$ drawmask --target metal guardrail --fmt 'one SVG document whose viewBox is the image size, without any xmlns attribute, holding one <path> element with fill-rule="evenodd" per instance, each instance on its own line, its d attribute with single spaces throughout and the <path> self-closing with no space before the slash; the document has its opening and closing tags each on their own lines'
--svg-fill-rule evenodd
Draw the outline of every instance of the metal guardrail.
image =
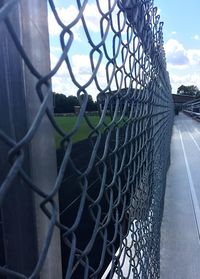
<svg viewBox="0 0 200 279">
<path fill-rule="evenodd" d="M 170 85 L 163 46 L 162 23 L 152 0 L 112 1 L 99 1 L 95 1 L 100 36 L 97 42 L 88 24 L 87 9 L 94 2 L 76 0 L 77 13 L 72 21 L 66 24 L 53 0 L 49 0 L 50 11 L 60 27 L 59 37 L 61 54 L 52 70 L 49 67 L 49 55 L 46 1 L 9 0 L 2 3 L 0 7 L 0 31 L 1 35 L 0 50 L 0 63 L 2 68 L 0 81 L 1 89 L 1 109 L 0 144 L 1 148 L 0 205 L 0 246 L 2 253 L 0 259 L 0 275 L 8 278 L 159 278 L 160 235 L 166 174 L 169 162 L 171 133 L 173 118 L 173 109 Z M 76 90 L 81 109 L 70 132 L 63 130 L 55 120 L 52 110 L 52 97 L 51 80 L 64 64 L 67 75 Z M 87 39 L 91 75 L 84 84 L 80 82 L 71 62 L 70 52 L 75 42 L 75 28 L 78 24 Z M 90 85 L 96 87 L 99 119 L 95 125 L 86 113 Z M 90 130 L 89 139 L 73 145 L 72 137 L 78 133 L 84 120 Z M 58 168 L 56 175 L 56 150 L 53 129 L 61 136 L 60 147 L 57 152 Z M 100 82 L 100 70 L 104 66 L 103 83 Z"/>
<path fill-rule="evenodd" d="M 200 99 L 195 99 L 195 100 L 188 102 L 184 103 L 183 106 L 182 110 L 187 114 L 198 120 L 200 119 Z"/>
</svg>

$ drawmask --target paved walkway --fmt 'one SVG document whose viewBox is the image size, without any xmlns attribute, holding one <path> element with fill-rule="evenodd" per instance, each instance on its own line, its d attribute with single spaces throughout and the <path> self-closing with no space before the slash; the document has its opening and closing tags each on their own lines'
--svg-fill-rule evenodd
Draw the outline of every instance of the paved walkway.
<svg viewBox="0 0 200 279">
<path fill-rule="evenodd" d="M 161 234 L 161 279 L 200 279 L 200 123 L 182 114 L 181 114 L 175 118 L 171 148 L 171 165 L 168 173 L 164 212 Z"/>
</svg>

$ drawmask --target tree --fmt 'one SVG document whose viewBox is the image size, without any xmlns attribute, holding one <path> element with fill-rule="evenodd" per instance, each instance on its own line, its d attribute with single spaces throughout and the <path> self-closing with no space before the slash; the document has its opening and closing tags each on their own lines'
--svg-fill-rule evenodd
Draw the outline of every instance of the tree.
<svg viewBox="0 0 200 279">
<path fill-rule="evenodd" d="M 88 98 L 86 107 L 86 111 L 97 111 L 98 109 L 97 102 L 94 102 L 92 96 L 88 94 Z M 83 102 L 84 99 L 84 95 L 81 95 L 80 97 Z"/>
<path fill-rule="evenodd" d="M 55 93 L 53 94 L 54 102 L 54 112 L 57 113 L 65 113 L 66 111 L 67 101 L 67 97 L 63 94 L 59 94 Z"/>
<path fill-rule="evenodd" d="M 177 93 L 179 95 L 189 96 L 200 97 L 200 91 L 197 86 L 193 85 L 188 86 L 182 85 L 178 88 Z"/>
<path fill-rule="evenodd" d="M 74 106 L 78 106 L 79 105 L 79 101 L 78 101 L 77 97 L 73 96 L 68 96 L 67 98 L 64 94 L 60 94 L 54 93 L 54 112 L 57 113 L 73 113 L 74 111 Z"/>
<path fill-rule="evenodd" d="M 98 110 L 97 107 L 97 103 L 93 101 L 93 99 L 91 95 L 88 95 L 88 100 L 86 110 L 89 111 L 97 111 Z"/>
<path fill-rule="evenodd" d="M 73 95 L 67 97 L 67 99 L 66 112 L 71 113 L 75 112 L 74 109 L 75 106 L 79 106 L 79 102 L 76 96 L 71 96 Z"/>
<path fill-rule="evenodd" d="M 73 96 L 71 95 L 67 97 L 63 94 L 53 93 L 54 103 L 54 112 L 57 113 L 73 113 L 75 112 L 74 107 L 76 106 L 80 106 L 79 102 L 76 96 Z M 96 111 L 98 110 L 96 101 L 94 102 L 91 95 L 88 95 L 88 100 L 87 104 L 86 111 Z"/>
</svg>

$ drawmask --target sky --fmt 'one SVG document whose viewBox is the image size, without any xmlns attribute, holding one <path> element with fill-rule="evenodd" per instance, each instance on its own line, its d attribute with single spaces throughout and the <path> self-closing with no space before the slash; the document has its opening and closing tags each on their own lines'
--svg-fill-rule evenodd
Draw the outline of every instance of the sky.
<svg viewBox="0 0 200 279">
<path fill-rule="evenodd" d="M 199 14 L 200 8 L 200 0 L 194 0 L 186 1 L 182 0 L 155 0 L 154 5 L 158 7 L 158 10 L 161 17 L 161 21 L 164 21 L 164 46 L 166 54 L 167 68 L 169 72 L 172 89 L 172 93 L 176 93 L 179 86 L 184 85 L 197 85 L 200 89 L 200 18 Z M 70 61 L 74 74 L 74 78 L 78 84 L 83 85 L 89 81 L 92 74 L 92 70 L 89 55 L 91 48 L 85 35 L 82 31 L 82 23 L 79 21 L 72 30 L 74 34 L 74 38 L 72 46 L 69 53 Z M 53 80 L 53 90 L 59 93 L 63 93 L 67 95 L 77 95 L 77 89 L 72 82 L 66 67 L 63 63 Z M 92 37 L 93 42 L 96 44 L 101 41 L 99 23 L 100 15 L 97 10 L 96 5 L 94 0 L 89 0 L 85 12 L 85 16 L 87 20 L 88 29 Z M 53 68 L 61 54 L 59 39 L 59 35 L 61 30 L 57 24 L 51 12 L 49 14 L 49 25 L 51 52 L 51 63 Z M 68 24 L 74 20 L 78 12 L 75 0 L 54 0 L 59 15 L 65 24 Z M 104 89 L 106 85 L 105 70 L 106 61 L 103 57 L 98 72 L 98 81 L 100 89 Z M 108 56 L 113 57 L 112 48 L 112 32 L 110 32 L 107 41 Z M 95 84 L 93 81 L 87 88 L 89 94 L 95 96 L 98 92 Z M 108 9 L 107 4 L 108 0 L 100 0 L 102 10 L 106 11 Z M 93 63 L 96 65 L 100 59 L 99 55 L 95 52 L 92 57 Z M 117 11 L 115 8 L 114 17 Z M 114 24 L 117 21 L 115 17 Z M 67 43 L 68 37 L 65 38 Z M 123 34 L 124 38 L 125 41 L 125 34 Z"/>
<path fill-rule="evenodd" d="M 165 48 L 167 63 L 167 70 L 169 71 L 172 88 L 172 93 L 177 93 L 177 88 L 181 85 L 196 85 L 200 88 L 200 17 L 199 13 L 200 9 L 200 0 L 192 0 L 188 1 L 184 0 L 155 0 L 155 5 L 159 7 L 159 10 L 161 18 L 164 22 L 164 29 L 163 27 L 164 34 Z"/>
</svg>

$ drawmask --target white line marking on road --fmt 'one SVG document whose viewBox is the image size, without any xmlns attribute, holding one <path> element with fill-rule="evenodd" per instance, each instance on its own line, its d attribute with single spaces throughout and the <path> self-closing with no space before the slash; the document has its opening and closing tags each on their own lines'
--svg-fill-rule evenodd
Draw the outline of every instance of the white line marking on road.
<svg viewBox="0 0 200 279">
<path fill-rule="evenodd" d="M 200 147 L 195 139 L 192 134 L 188 131 L 188 132 L 190 136 L 194 142 L 200 153 Z"/>
<path fill-rule="evenodd" d="M 184 127 L 187 132 L 190 136 L 194 142 L 196 146 L 200 153 L 200 147 L 192 134 L 184 124 Z M 200 133 L 199 130 L 198 133 Z M 196 129 L 195 128 L 195 130 L 196 130 Z"/>
<path fill-rule="evenodd" d="M 197 228 L 199 239 L 200 241 L 200 209 L 198 201 L 195 190 L 194 184 L 191 173 L 187 157 L 184 145 L 182 136 L 180 130 L 181 129 L 178 129 L 181 142 L 183 152 L 184 156 L 185 163 L 188 177 L 190 188 L 190 192 L 193 206 L 195 218 L 197 226 Z"/>
<path fill-rule="evenodd" d="M 195 133 L 196 131 L 199 135 L 200 133 L 200 131 L 196 128 L 195 129 Z"/>
</svg>

